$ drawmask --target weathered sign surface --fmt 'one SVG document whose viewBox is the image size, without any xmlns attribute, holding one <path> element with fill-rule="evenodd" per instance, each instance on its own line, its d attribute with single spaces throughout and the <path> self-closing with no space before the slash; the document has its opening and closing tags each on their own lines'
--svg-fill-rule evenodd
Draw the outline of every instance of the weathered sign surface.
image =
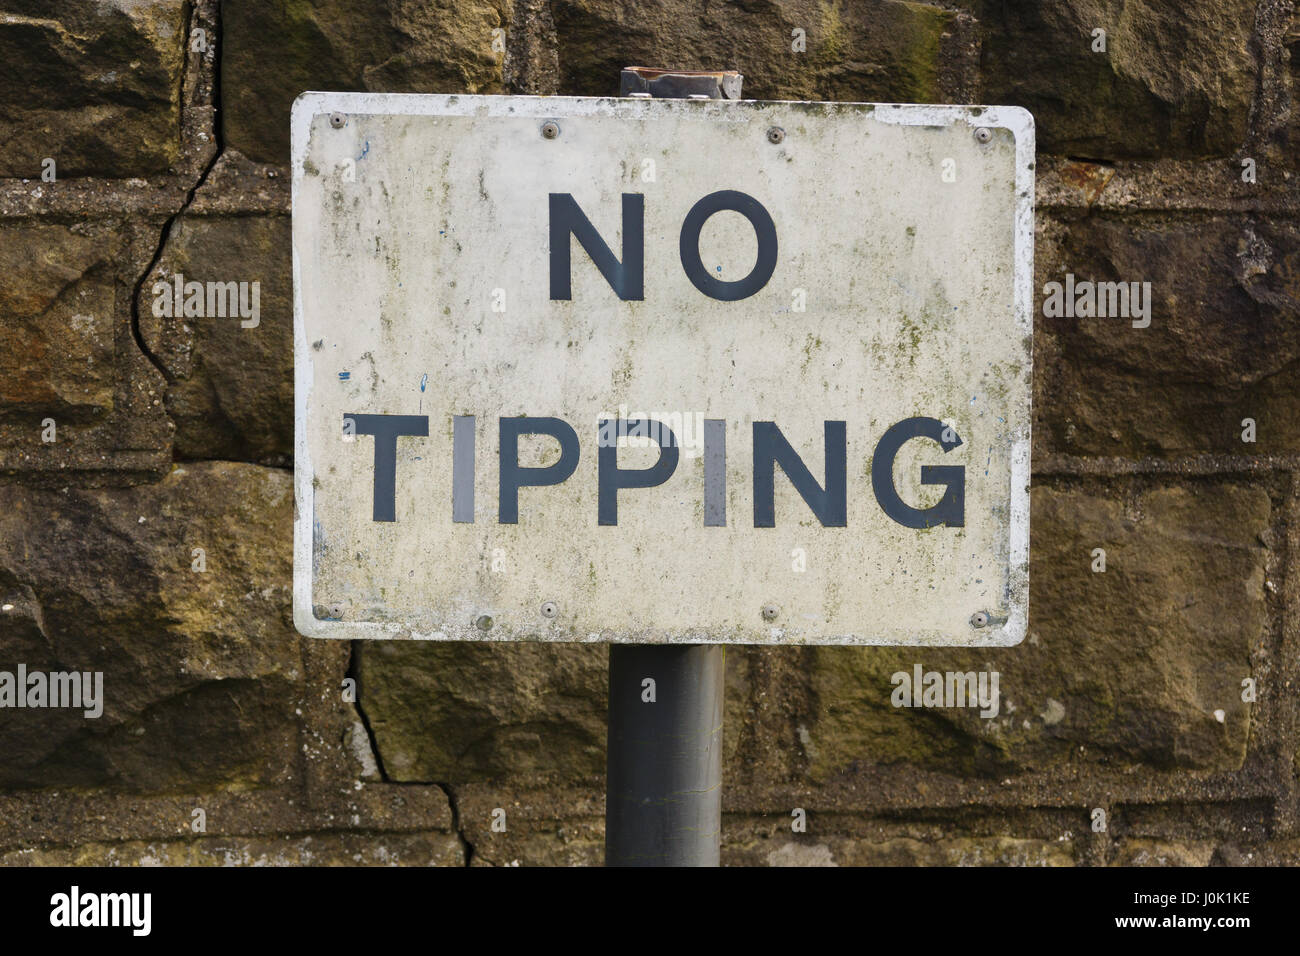
<svg viewBox="0 0 1300 956">
<path fill-rule="evenodd" d="M 295 624 L 308 636 L 470 640 L 1005 645 L 1022 640 L 1027 617 L 1033 158 L 1033 123 L 1023 109 L 844 104 L 304 93 L 293 108 L 296 421 Z"/>
</svg>

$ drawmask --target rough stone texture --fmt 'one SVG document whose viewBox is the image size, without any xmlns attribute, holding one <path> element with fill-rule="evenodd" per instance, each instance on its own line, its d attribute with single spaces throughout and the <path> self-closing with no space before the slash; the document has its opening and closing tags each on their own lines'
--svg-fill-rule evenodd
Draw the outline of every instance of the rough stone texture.
<svg viewBox="0 0 1300 956">
<path fill-rule="evenodd" d="M 1243 145 L 1255 86 L 1256 61 L 1251 46 L 1257 0 L 1191 0 L 1173 5 L 1159 0 L 1075 0 L 985 0 L 978 6 L 984 37 L 982 63 L 984 100 L 1025 106 L 1035 114 L 1040 150 L 1085 158 L 1196 157 L 1231 155 Z M 1093 52 L 1094 29 L 1105 29 L 1105 52 Z"/>
<path fill-rule="evenodd" d="M 117 844 L 92 843 L 76 847 L 16 850 L 0 854 L 0 866 L 336 866 L 465 866 L 465 854 L 459 839 L 452 833 L 393 834 L 357 832 L 263 838 L 233 837 L 202 837 L 191 841 L 161 842 L 130 841 Z"/>
<path fill-rule="evenodd" d="M 1218 847 L 1211 861 L 1211 865 L 1290 867 L 1300 866 L 1300 840 L 1279 840 L 1263 845 L 1242 847 L 1234 845 Z"/>
<path fill-rule="evenodd" d="M 127 3 L 87 3 L 82 0 L 5 0 L 0 5 L 0 93 L 6 108 L 0 112 L 0 177 L 40 178 L 43 158 L 54 158 L 58 177 L 130 177 L 161 172 L 178 159 L 180 148 L 180 91 L 185 45 L 187 4 L 181 0 L 143 0 Z"/>
<path fill-rule="evenodd" d="M 513 775 L 548 775 L 559 782 L 578 776 L 604 775 L 607 649 L 603 646 L 523 644 L 480 645 L 385 642 L 363 650 L 359 671 L 361 703 L 375 737 L 388 779 L 399 781 L 456 782 Z"/>
<path fill-rule="evenodd" d="M 331 0 L 259 0 L 225 5 L 222 16 L 223 38 L 223 135 L 227 145 L 258 161 L 284 163 L 289 161 L 289 118 L 292 101 L 306 90 L 363 90 L 379 92 L 468 93 L 503 93 L 502 74 L 505 50 L 493 51 L 494 30 L 507 28 L 511 0 L 442 0 L 432 3 L 409 0 Z"/>
<path fill-rule="evenodd" d="M 613 94 L 622 65 L 740 68 L 749 97 L 1009 102 L 1030 107 L 1037 119 L 1036 382 L 1030 638 L 1018 648 L 982 652 L 782 647 L 727 650 L 722 861 L 729 865 L 1300 865 L 1300 573 L 1300 288 L 1300 87 L 1300 11 L 1286 0 L 967 0 L 943 5 L 885 0 L 676 0 L 636 5 L 614 0 L 306 0 L 82 3 L 0 0 L 0 450 L 0 668 L 104 670 L 107 707 L 98 721 L 60 710 L 0 710 L 0 863 L 598 865 L 603 861 L 604 647 L 351 645 L 299 640 L 289 619 L 291 476 L 292 419 L 287 118 L 303 89 Z M 892 709 L 890 674 L 919 663 L 927 670 L 999 670 L 1003 712 L 993 721 L 962 711 Z M 1081 279 L 1152 282 L 1153 321 L 1042 318 L 1042 286 L 1069 272 Z M 230 319 L 154 317 L 151 282 L 177 271 L 192 280 L 260 281 L 260 327 Z M 58 183 L 38 180 L 43 156 L 57 159 Z M 1108 53 L 1089 50 L 1094 25 L 1108 30 Z M 192 26 L 207 30 L 208 51 L 187 48 Z M 1257 160 L 1257 182 L 1242 181 L 1242 157 Z M 1090 571 L 1095 547 L 1107 549 L 1107 572 Z M 190 831 L 194 808 L 206 810 L 207 834 Z M 40 441 L 43 419 L 56 420 L 58 442 Z M 1257 442 L 1240 441 L 1245 417 L 1257 420 Z M 1241 701 L 1244 677 L 1257 681 L 1258 701 Z M 192 572 L 193 548 L 204 547 L 207 572 Z M 792 832 L 792 809 L 805 810 L 807 832 Z M 805 30 L 806 52 L 791 51 L 792 30 Z"/>
<path fill-rule="evenodd" d="M 175 452 L 181 458 L 223 458 L 287 465 L 293 450 L 293 302 L 289 219 L 284 217 L 209 218 L 185 215 L 173 224 L 158 265 L 141 288 L 137 305 L 142 339 L 171 375 L 165 407 L 175 426 Z M 256 325 L 227 308 L 225 317 L 207 313 L 206 289 L 209 283 L 248 283 L 247 305 L 252 306 L 252 283 L 258 284 Z M 168 307 L 158 300 L 172 298 L 170 311 L 174 312 L 174 277 L 179 274 L 185 281 L 205 284 L 204 316 L 157 315 Z"/>
<path fill-rule="evenodd" d="M 1201 843 L 1181 845 L 1149 840 L 1132 840 L 1121 843 L 1111 865 L 1128 867 L 1135 866 L 1206 866 L 1211 863 L 1214 853 L 1213 845 Z"/>
<path fill-rule="evenodd" d="M 1267 38 L 1278 52 L 1285 51 L 1286 57 L 1266 61 L 1264 69 L 1265 77 L 1274 81 L 1269 92 L 1276 90 L 1275 95 L 1282 108 L 1269 112 L 1269 126 L 1279 131 L 1279 140 L 1285 146 L 1278 158 L 1283 162 L 1294 157 L 1295 146 L 1300 142 L 1300 110 L 1296 109 L 1297 98 L 1300 94 L 1300 10 L 1279 5 L 1277 15 L 1270 20 Z M 1285 147 L 1292 149 L 1289 154 L 1285 152 Z"/>
<path fill-rule="evenodd" d="M 792 835 L 764 836 L 752 842 L 738 841 L 727 845 L 722 865 L 739 866 L 805 867 L 878 866 L 1069 866 L 1075 862 L 1071 844 L 1003 837 L 989 838 L 959 838 L 929 842 L 906 838 L 875 841 L 835 838 L 823 841 Z"/>
<path fill-rule="evenodd" d="M 33 474 L 138 467 L 161 471 L 170 455 L 170 429 L 160 405 L 162 378 L 136 346 L 130 324 L 130 273 L 141 251 L 143 230 L 118 219 L 75 224 L 0 222 L 0 268 L 8 278 L 0 289 L 0 470 Z"/>
<path fill-rule="evenodd" d="M 557 0 L 551 4 L 558 58 L 560 94 L 617 95 L 620 68 L 631 65 L 688 69 L 737 69 L 745 76 L 744 93 L 747 98 L 903 102 L 944 102 L 946 92 L 941 81 L 949 55 L 945 42 L 957 29 L 958 14 L 935 5 L 887 0 L 856 2 L 805 0 L 770 0 L 722 6 L 699 0 L 657 5 L 630 5 L 620 0 Z M 794 30 L 803 30 L 804 49 L 796 52 Z"/>
<path fill-rule="evenodd" d="M 96 720 L 66 709 L 6 710 L 0 725 L 0 787 L 107 786 L 136 790 L 213 786 L 261 786 L 283 781 L 293 768 L 297 746 L 293 699 L 304 674 L 289 605 L 292 487 L 288 473 L 231 463 L 197 463 L 177 467 L 161 483 L 125 490 L 30 490 L 14 486 L 0 487 L 0 590 L 9 609 L 0 613 L 0 668 L 13 672 L 20 661 L 31 671 L 103 671 L 104 714 Z M 206 572 L 194 572 L 195 548 L 203 548 Z"/>
<path fill-rule="evenodd" d="M 1041 771 L 1063 761 L 1144 764 L 1157 768 L 1237 769 L 1244 759 L 1251 713 L 1240 697 L 1241 680 L 1250 675 L 1249 650 L 1264 621 L 1264 547 L 1258 539 L 1270 522 L 1270 501 L 1261 489 L 1216 486 L 1138 491 L 1121 500 L 1039 487 L 1032 491 L 1030 637 L 1016 650 L 971 651 L 817 648 L 812 653 L 814 705 L 804 746 L 814 780 L 852 771 L 855 763 L 905 763 L 967 775 Z M 893 708 L 891 674 L 911 671 L 915 662 L 932 671 L 999 671 L 1002 713 L 986 721 L 974 710 Z M 1091 572 L 1093 548 L 1106 550 L 1106 572 Z"/>
<path fill-rule="evenodd" d="M 455 787 L 461 832 L 472 849 L 471 866 L 557 865 L 570 866 L 602 865 L 604 859 L 602 775 L 594 781 L 568 778 L 559 786 L 536 787 L 529 781 L 514 777 L 508 787 L 481 782 Z M 505 830 L 493 829 L 494 820 L 503 821 Z"/>
<path fill-rule="evenodd" d="M 1040 318 L 1036 357 L 1036 451 L 1127 457 L 1210 453 L 1233 454 L 1295 454 L 1300 446 L 1300 288 L 1300 231 L 1293 222 L 1276 222 L 1264 217 L 1181 217 L 1154 223 L 1091 216 L 1047 222 L 1038 234 L 1036 284 Z M 1041 317 L 1046 282 L 1064 283 L 1068 272 L 1078 281 L 1151 283 L 1150 327 L 1136 329 L 1128 318 Z M 1255 444 L 1242 442 L 1245 418 L 1256 421 Z"/>
<path fill-rule="evenodd" d="M 59 225 L 10 225 L 0 227 L 0 270 L 16 280 L 0 289 L 0 307 L 6 320 L 0 330 L 0 354 L 5 355 L 5 373 L 0 379 L 0 402 L 10 415 L 39 411 L 69 424 L 99 419 L 112 412 L 118 375 L 117 359 L 120 325 L 117 321 L 115 246 L 122 238 L 113 232 L 78 230 Z"/>
</svg>

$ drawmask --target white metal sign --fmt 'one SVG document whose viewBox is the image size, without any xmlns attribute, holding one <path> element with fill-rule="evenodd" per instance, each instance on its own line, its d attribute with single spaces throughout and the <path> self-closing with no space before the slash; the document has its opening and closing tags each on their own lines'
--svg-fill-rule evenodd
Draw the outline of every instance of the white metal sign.
<svg viewBox="0 0 1300 956">
<path fill-rule="evenodd" d="M 293 107 L 296 419 L 295 624 L 311 637 L 635 642 L 1007 645 L 1021 641 L 1027 621 L 1033 158 L 1032 118 L 1020 108 L 615 99 L 305 93 Z"/>
</svg>

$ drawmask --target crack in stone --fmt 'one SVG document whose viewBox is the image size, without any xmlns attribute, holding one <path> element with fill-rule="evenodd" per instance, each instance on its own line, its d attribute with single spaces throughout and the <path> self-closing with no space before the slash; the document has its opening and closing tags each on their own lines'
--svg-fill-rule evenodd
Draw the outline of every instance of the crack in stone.
<svg viewBox="0 0 1300 956">
<path fill-rule="evenodd" d="M 352 641 L 348 667 L 345 676 L 353 679 L 356 690 L 354 708 L 367 736 L 371 753 L 382 782 L 399 786 L 407 785 L 406 781 L 395 781 L 390 778 L 385 768 L 383 758 L 373 728 L 361 702 L 361 685 L 358 670 L 360 641 Z M 449 783 L 433 782 L 444 794 L 447 798 L 452 818 L 452 828 L 461 846 L 466 868 L 470 866 L 475 852 L 475 847 L 466 835 L 461 823 L 459 805 L 455 794 Z"/>
<path fill-rule="evenodd" d="M 180 207 L 165 222 L 152 257 L 133 287 L 130 303 L 131 331 L 138 348 L 164 377 L 169 386 L 177 383 L 177 378 L 145 341 L 140 325 L 139 301 L 143 287 L 157 268 L 163 255 L 174 224 L 189 210 L 197 193 L 206 182 L 224 152 L 220 123 L 217 118 L 220 105 L 221 16 L 219 3 L 210 9 L 209 18 L 213 53 L 210 81 L 211 121 L 205 131 L 212 137 L 213 147 L 212 154 L 186 195 Z M 194 20 L 198 14 L 197 7 L 190 7 L 182 39 L 188 54 L 197 55 L 200 65 L 198 72 L 202 76 L 204 52 L 191 50 L 189 43 Z M 182 92 L 181 108 L 184 112 L 187 108 Z M 182 117 L 181 128 L 185 130 L 185 121 Z"/>
<path fill-rule="evenodd" d="M 454 792 L 450 784 L 435 782 L 435 786 L 439 787 L 447 797 L 452 815 L 453 828 L 461 844 L 465 860 L 464 867 L 471 867 L 476 847 L 468 839 L 462 826 L 458 802 Z"/>
<path fill-rule="evenodd" d="M 378 746 L 376 737 L 368 717 L 361 703 L 361 688 L 360 679 L 358 675 L 359 641 L 352 641 L 348 667 L 345 676 L 353 680 L 355 692 L 354 707 L 362 726 L 366 733 L 372 755 L 382 783 L 392 783 L 385 768 L 382 756 Z"/>
</svg>

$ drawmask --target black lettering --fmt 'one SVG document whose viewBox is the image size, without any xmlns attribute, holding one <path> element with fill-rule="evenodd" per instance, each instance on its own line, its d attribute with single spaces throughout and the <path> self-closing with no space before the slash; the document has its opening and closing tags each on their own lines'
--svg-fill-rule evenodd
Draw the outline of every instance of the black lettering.
<svg viewBox="0 0 1300 956">
<path fill-rule="evenodd" d="M 428 416 L 359 414 L 345 413 L 344 422 L 352 420 L 354 434 L 368 434 L 374 436 L 373 496 L 372 521 L 395 522 L 395 486 L 397 437 L 402 436 L 426 437 L 428 433 Z"/>
<path fill-rule="evenodd" d="M 569 424 L 558 418 L 502 417 L 499 422 L 499 523 L 518 523 L 518 489 L 524 486 L 548 486 L 562 483 L 574 473 L 579 460 L 579 444 L 577 434 Z M 551 436 L 559 442 L 561 451 L 559 460 L 552 465 L 539 468 L 518 466 L 518 439 L 521 434 L 542 434 Z"/>
<path fill-rule="evenodd" d="M 576 238 L 610 286 L 622 300 L 643 300 L 644 293 L 644 196 L 640 194 L 622 194 L 622 263 L 618 260 L 569 193 L 550 193 L 549 198 L 550 291 L 551 300 L 568 300 L 572 299 L 571 278 L 571 235 Z"/>
<path fill-rule="evenodd" d="M 613 440 L 600 440 L 598 452 L 598 524 L 602 526 L 617 525 L 617 496 L 619 488 L 648 488 L 663 484 L 674 472 L 680 458 L 675 434 L 663 423 L 648 419 L 624 420 L 618 419 Z M 639 435 L 647 434 L 656 439 L 660 447 L 660 455 L 655 464 L 648 469 L 620 469 L 617 464 L 617 438 L 626 436 L 630 430 Z M 601 420 L 598 424 L 598 435 L 610 436 L 609 420 Z"/>
<path fill-rule="evenodd" d="M 774 500 L 775 467 L 778 463 L 797 491 L 824 527 L 847 527 L 847 456 L 846 423 L 842 421 L 828 421 L 824 423 L 825 473 L 825 489 L 818 485 L 807 467 L 774 423 L 755 421 L 753 425 L 753 510 L 755 527 L 775 527 Z"/>
<path fill-rule="evenodd" d="M 759 201 L 744 193 L 732 190 L 721 190 L 704 197 L 695 204 L 684 219 L 680 235 L 679 248 L 681 262 L 688 278 L 703 293 L 719 301 L 736 301 L 749 297 L 763 288 L 772 275 L 777 262 L 778 248 L 776 228 L 768 212 Z M 745 278 L 734 281 L 724 281 L 712 276 L 702 262 L 699 251 L 699 238 L 705 222 L 714 214 L 723 210 L 735 211 L 746 217 L 754 229 L 759 247 L 754 267 Z"/>
<path fill-rule="evenodd" d="M 921 483 L 927 485 L 946 485 L 946 490 L 941 500 L 930 509 L 918 509 L 905 504 L 899 496 L 893 481 L 893 468 L 896 457 L 903 444 L 912 438 L 923 437 L 939 443 L 945 453 L 962 444 L 962 440 L 952 431 L 952 442 L 944 441 L 945 426 L 940 420 L 927 417 L 913 417 L 897 423 L 887 430 L 876 446 L 871 468 L 872 484 L 878 503 L 887 516 L 904 527 L 919 529 L 941 526 L 964 527 L 964 466 L 922 466 L 920 471 Z"/>
</svg>

